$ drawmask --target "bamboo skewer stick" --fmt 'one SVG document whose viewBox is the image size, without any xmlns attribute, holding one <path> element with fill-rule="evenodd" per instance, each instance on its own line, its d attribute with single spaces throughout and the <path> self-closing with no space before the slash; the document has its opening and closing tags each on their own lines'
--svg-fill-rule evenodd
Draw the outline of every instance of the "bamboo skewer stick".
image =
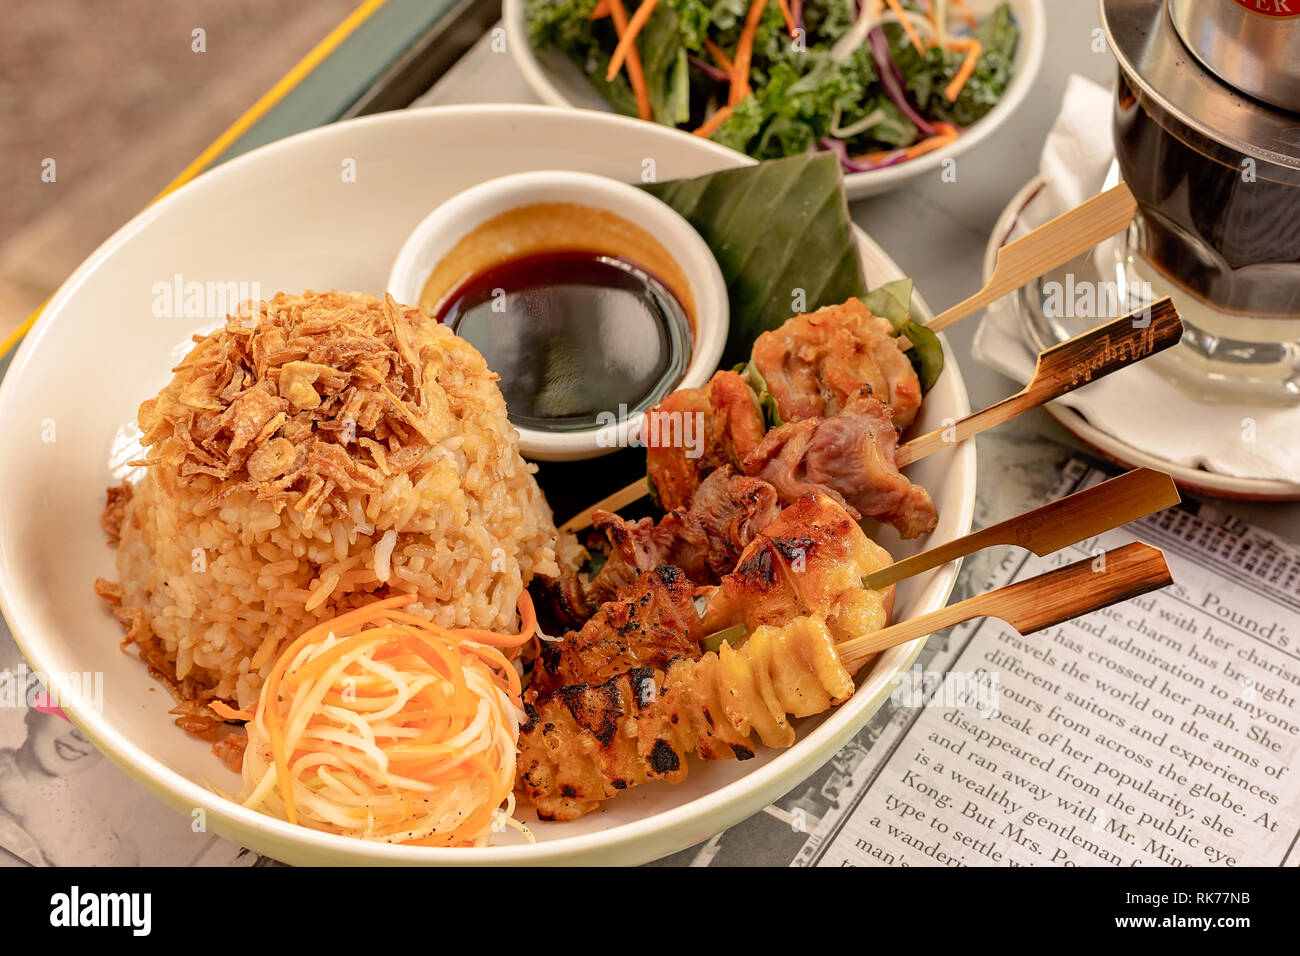
<svg viewBox="0 0 1300 956">
<path fill-rule="evenodd" d="M 1114 320 L 1041 352 L 1032 379 L 1020 392 L 949 425 L 913 439 L 897 448 L 896 464 L 900 468 L 965 439 L 1176 344 L 1183 333 L 1182 321 L 1168 296 L 1150 305 L 1145 321 L 1138 312 Z M 562 531 L 574 532 L 589 526 L 593 512 L 600 509 L 614 511 L 647 495 L 650 486 L 643 477 L 569 519 L 561 527 Z"/>
<path fill-rule="evenodd" d="M 988 281 L 980 291 L 936 316 L 926 326 L 933 331 L 940 331 L 1014 290 L 1064 264 L 1128 226 L 1136 213 L 1136 202 L 1127 185 L 1122 183 L 1092 198 L 1001 248 L 998 253 L 994 270 Z"/>
<path fill-rule="evenodd" d="M 1042 556 L 1176 504 L 1181 500 L 1172 478 L 1165 473 L 1145 468 L 1138 468 L 1124 474 L 1020 515 L 879 569 L 864 578 L 864 587 L 879 590 L 912 576 L 994 545 L 1015 545 Z"/>
<path fill-rule="evenodd" d="M 1166 297 L 1151 304 L 1145 323 L 1137 312 L 1114 320 L 1041 352 L 1031 381 L 1018 393 L 956 422 L 913 439 L 899 447 L 895 464 L 900 468 L 983 431 L 1176 344 L 1182 336 L 1183 325 L 1170 299 Z"/>
<path fill-rule="evenodd" d="M 643 477 L 624 487 L 570 518 L 559 527 L 560 532 L 575 532 L 591 526 L 593 513 L 598 510 L 615 511 L 642 498 L 649 493 L 648 479 Z"/>
<path fill-rule="evenodd" d="M 1137 541 L 1128 545 L 992 591 L 840 644 L 837 649 L 843 666 L 853 674 L 881 650 L 921 638 L 976 617 L 993 617 L 1003 620 L 1021 634 L 1028 634 L 1169 585 L 1173 581 L 1161 550 Z"/>
</svg>

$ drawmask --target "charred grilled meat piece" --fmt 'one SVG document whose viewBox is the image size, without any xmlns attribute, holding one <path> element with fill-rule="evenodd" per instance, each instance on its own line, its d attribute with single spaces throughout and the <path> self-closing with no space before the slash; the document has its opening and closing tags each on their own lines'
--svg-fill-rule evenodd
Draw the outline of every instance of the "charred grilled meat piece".
<svg viewBox="0 0 1300 956">
<path fill-rule="evenodd" d="M 672 393 L 647 413 L 642 437 L 647 446 L 647 470 L 662 507 L 667 511 L 687 507 L 700 484 L 709 473 L 725 464 L 738 468 L 745 457 L 758 446 L 765 433 L 765 423 L 756 395 L 740 375 L 731 371 L 720 371 L 701 389 L 682 389 Z"/>
<path fill-rule="evenodd" d="M 605 603 L 580 629 L 566 634 L 558 641 L 543 641 L 525 698 L 533 701 L 565 684 L 602 684 L 618 674 L 638 666 L 663 667 L 676 657 L 694 658 L 700 654 L 701 621 L 693 599 L 694 585 L 679 568 L 664 564 L 648 572 L 642 572 L 611 601 Z"/>
<path fill-rule="evenodd" d="M 780 628 L 759 627 L 738 650 L 724 643 L 718 653 L 707 653 L 699 660 L 676 660 L 663 673 L 647 667 L 633 669 L 599 685 L 566 686 L 529 709 L 529 721 L 520 730 L 516 789 L 532 802 L 542 820 L 569 821 L 595 809 L 622 790 L 655 780 L 679 782 L 687 775 L 687 755 L 694 752 L 706 760 L 753 757 L 755 730 L 765 746 L 789 747 L 796 737 L 787 717 L 811 716 L 843 701 L 853 694 L 854 683 L 838 659 L 833 637 L 820 618 L 801 617 Z"/>
<path fill-rule="evenodd" d="M 577 570 L 561 566 L 561 575 L 557 579 L 536 574 L 528 584 L 529 593 L 534 603 L 540 629 L 546 634 L 560 634 L 580 628 L 595 612 L 597 605 L 592 605 L 588 596 L 585 579 Z"/>
<path fill-rule="evenodd" d="M 841 305 L 828 306 L 811 313 L 793 317 L 778 328 L 759 335 L 752 350 L 752 362 L 764 378 L 784 423 L 834 416 L 865 386 L 891 409 L 894 423 L 903 430 L 914 421 L 922 399 L 921 385 L 913 367 L 889 321 L 872 314 L 861 301 L 853 297 Z"/>
<path fill-rule="evenodd" d="M 697 489 L 688 507 L 671 511 L 656 524 L 650 517 L 632 523 L 611 512 L 598 511 L 593 514 L 594 528 L 608 540 L 608 559 L 584 590 L 589 604 L 600 605 L 641 572 L 665 563 L 676 565 L 697 585 L 716 584 L 724 574 L 732 570 L 745 547 L 780 511 L 775 489 L 763 480 L 736 474 L 728 464 L 712 472 Z"/>
<path fill-rule="evenodd" d="M 706 636 L 741 623 L 747 632 L 761 625 L 783 625 L 798 616 L 813 614 L 823 617 L 838 642 L 885 627 L 892 606 L 893 588 L 878 592 L 864 588 L 861 581 L 870 573 L 892 562 L 889 553 L 868 538 L 855 521 L 836 501 L 825 495 L 807 495 L 788 507 L 745 549 L 734 572 L 724 576 L 707 603 L 702 627 Z"/>
<path fill-rule="evenodd" d="M 861 516 L 870 516 L 895 527 L 903 538 L 913 538 L 933 530 L 937 522 L 937 512 L 928 491 L 901 475 L 895 461 L 899 436 L 887 406 L 864 391 L 852 397 L 837 415 L 785 424 L 769 432 L 757 449 L 746 458 L 744 470 L 773 484 L 784 504 L 810 492 L 828 494 Z"/>
</svg>

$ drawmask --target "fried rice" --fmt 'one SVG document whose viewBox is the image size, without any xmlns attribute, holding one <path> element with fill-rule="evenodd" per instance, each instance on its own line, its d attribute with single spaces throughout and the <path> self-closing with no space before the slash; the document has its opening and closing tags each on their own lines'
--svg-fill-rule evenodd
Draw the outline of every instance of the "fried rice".
<svg viewBox="0 0 1300 956">
<path fill-rule="evenodd" d="M 168 685 L 178 699 L 178 723 L 191 732 L 212 736 L 221 723 L 205 705 L 215 699 L 241 709 L 255 703 L 262 682 L 282 647 L 316 622 L 390 593 L 416 592 L 421 600 L 408 609 L 445 626 L 514 630 L 516 598 L 534 574 L 558 574 L 554 520 L 534 478 L 535 467 L 522 461 L 496 377 L 476 350 L 445 327 L 421 318 L 418 310 L 368 296 L 309 292 L 246 305 L 215 332 L 200 337 L 167 386 L 139 409 L 147 456 L 143 478 L 136 485 L 110 489 L 103 523 L 117 549 L 118 582 L 95 582 L 154 675 Z"/>
</svg>

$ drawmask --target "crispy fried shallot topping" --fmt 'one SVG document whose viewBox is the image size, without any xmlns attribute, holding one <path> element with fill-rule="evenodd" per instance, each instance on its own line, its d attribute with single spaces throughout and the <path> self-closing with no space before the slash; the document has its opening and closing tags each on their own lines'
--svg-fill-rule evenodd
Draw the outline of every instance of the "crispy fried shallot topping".
<svg viewBox="0 0 1300 956">
<path fill-rule="evenodd" d="M 249 489 L 260 499 L 288 501 L 309 516 L 334 497 L 342 508 L 347 492 L 378 492 L 383 478 L 417 466 L 436 437 L 429 433 L 428 397 L 422 387 L 422 364 L 412 344 L 419 312 L 386 300 L 330 292 L 297 296 L 279 293 L 272 300 L 242 306 L 217 333 L 194 337 L 197 345 L 178 367 L 176 384 L 141 406 L 138 419 L 151 457 L 135 464 L 163 465 L 184 484 L 203 474 L 218 479 L 210 493 L 216 500 Z"/>
</svg>

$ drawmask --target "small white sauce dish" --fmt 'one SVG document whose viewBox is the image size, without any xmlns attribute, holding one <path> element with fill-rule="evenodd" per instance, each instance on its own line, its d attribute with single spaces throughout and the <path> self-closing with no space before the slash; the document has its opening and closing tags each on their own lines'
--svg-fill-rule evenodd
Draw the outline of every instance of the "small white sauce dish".
<svg viewBox="0 0 1300 956">
<path fill-rule="evenodd" d="M 418 224 L 399 252 L 388 279 L 388 292 L 400 303 L 417 304 L 434 269 L 460 241 L 479 226 L 514 209 L 542 203 L 570 203 L 610 212 L 650 235 L 675 262 L 685 280 L 694 306 L 694 337 L 684 373 L 674 388 L 701 386 L 711 377 L 721 359 L 729 327 L 729 306 L 725 282 L 711 250 L 692 226 L 675 210 L 639 188 L 603 176 L 572 171 L 546 170 L 521 173 L 486 181 L 442 203 Z M 542 430 L 516 425 L 524 457 L 548 461 L 567 461 L 597 457 L 634 443 L 643 415 L 630 414 L 617 421 L 579 430 Z M 607 254 L 617 256 L 619 251 L 611 248 Z"/>
</svg>

